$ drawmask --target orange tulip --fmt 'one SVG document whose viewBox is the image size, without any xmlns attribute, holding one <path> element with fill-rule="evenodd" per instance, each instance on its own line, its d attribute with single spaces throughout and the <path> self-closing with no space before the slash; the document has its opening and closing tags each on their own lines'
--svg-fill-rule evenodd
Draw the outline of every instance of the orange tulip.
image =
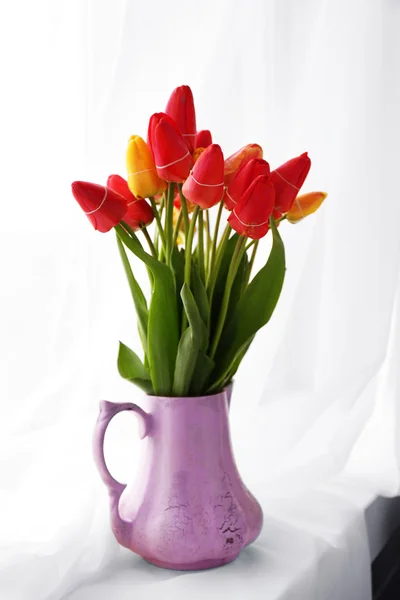
<svg viewBox="0 0 400 600">
<path fill-rule="evenodd" d="M 242 166 L 252 158 L 263 158 L 263 151 L 261 147 L 257 144 L 248 144 L 240 149 L 235 153 L 230 156 L 225 160 L 224 167 L 224 178 L 225 186 L 229 186 L 238 170 Z"/>
<path fill-rule="evenodd" d="M 154 196 L 158 194 L 166 189 L 166 182 L 161 179 L 157 173 L 155 163 L 150 149 L 144 140 L 139 136 L 131 136 L 129 140 L 126 156 L 126 163 L 128 175 L 128 185 L 131 192 L 138 198 L 146 198 Z"/>
<path fill-rule="evenodd" d="M 299 196 L 297 196 L 291 208 L 286 215 L 287 219 L 291 223 L 296 223 L 300 221 L 305 217 L 315 212 L 321 205 L 327 196 L 327 193 L 323 192 L 312 192 Z"/>
</svg>

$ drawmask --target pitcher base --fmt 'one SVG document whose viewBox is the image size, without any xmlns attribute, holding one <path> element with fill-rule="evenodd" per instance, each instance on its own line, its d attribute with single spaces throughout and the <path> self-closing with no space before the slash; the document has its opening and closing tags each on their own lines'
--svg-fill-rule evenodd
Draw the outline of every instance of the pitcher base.
<svg viewBox="0 0 400 600">
<path fill-rule="evenodd" d="M 234 556 L 217 559 L 210 559 L 188 563 L 183 564 L 179 563 L 171 563 L 155 559 L 151 559 L 143 557 L 145 561 L 155 566 L 166 569 L 182 571 L 193 571 L 210 569 L 225 565 L 233 561 L 240 555 L 238 554 Z"/>
</svg>

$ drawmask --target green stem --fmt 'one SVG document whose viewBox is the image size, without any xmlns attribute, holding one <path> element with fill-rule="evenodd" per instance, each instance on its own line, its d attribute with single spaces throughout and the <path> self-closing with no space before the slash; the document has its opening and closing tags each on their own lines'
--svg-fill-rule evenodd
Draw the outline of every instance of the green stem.
<svg viewBox="0 0 400 600">
<path fill-rule="evenodd" d="M 226 227 L 223 235 L 217 249 L 215 263 L 213 267 L 210 264 L 209 280 L 207 286 L 207 290 L 210 306 L 211 307 L 213 295 L 218 275 L 222 260 L 229 238 L 232 229 L 229 224 Z"/>
<path fill-rule="evenodd" d="M 170 267 L 171 259 L 173 237 L 173 217 L 174 195 L 174 190 L 175 184 L 172 182 L 168 182 L 168 189 L 165 220 L 166 246 L 166 264 Z"/>
<path fill-rule="evenodd" d="M 205 275 L 204 252 L 204 230 L 203 211 L 200 210 L 198 220 L 199 220 L 198 225 L 198 238 L 197 255 L 198 259 L 199 273 L 201 279 L 205 284 Z"/>
<path fill-rule="evenodd" d="M 209 272 L 209 278 L 207 284 L 208 284 L 212 275 L 216 258 L 216 252 L 218 236 L 219 229 L 223 208 L 224 207 L 223 200 L 221 200 L 218 211 L 217 216 L 214 232 L 213 241 L 212 243 L 211 254 Z"/>
<path fill-rule="evenodd" d="M 185 252 L 185 260 L 184 281 L 190 288 L 191 284 L 191 270 L 192 248 L 193 240 L 196 222 L 199 213 L 200 207 L 196 206 L 194 210 L 190 224 L 189 231 L 186 239 Z"/>
<path fill-rule="evenodd" d="M 178 184 L 178 188 L 181 202 L 181 209 L 183 213 L 184 224 L 185 230 L 185 237 L 187 238 L 189 230 L 189 219 L 187 205 L 186 199 L 183 194 L 182 191 L 182 184 Z"/>
<path fill-rule="evenodd" d="M 180 228 L 183 216 L 182 210 L 181 210 L 178 217 L 175 227 L 173 235 L 173 246 L 175 246 L 176 245 L 178 236 L 179 236 Z"/>
<path fill-rule="evenodd" d="M 211 247 L 211 240 L 210 225 L 209 210 L 207 209 L 205 210 L 206 220 L 206 234 L 207 238 L 206 251 L 206 262 L 205 266 L 207 277 L 208 280 L 209 274 L 210 257 Z"/>
<path fill-rule="evenodd" d="M 192 249 L 193 240 L 196 222 L 200 207 L 196 206 L 192 215 L 192 219 L 190 223 L 189 230 L 185 242 L 185 256 L 184 279 L 185 283 L 191 288 L 191 271 Z M 183 311 L 182 316 L 182 333 L 185 330 L 187 321 L 185 311 Z"/>
<path fill-rule="evenodd" d="M 150 236 L 148 231 L 146 227 L 142 227 L 141 230 L 143 233 L 146 239 L 153 257 L 157 259 L 158 257 L 158 255 L 155 247 Z"/>
<path fill-rule="evenodd" d="M 161 239 L 162 244 L 165 250 L 165 244 L 166 244 L 164 231 L 162 226 L 160 213 L 156 203 L 154 199 L 154 197 L 150 197 L 150 200 L 151 204 L 155 217 L 157 225 L 158 232 Z M 160 212 L 161 210 L 161 203 L 160 205 Z"/>
<path fill-rule="evenodd" d="M 257 240 L 252 240 L 246 247 L 246 253 L 248 249 L 256 243 L 256 241 L 259 241 Z"/>
<path fill-rule="evenodd" d="M 223 298 L 215 332 L 210 352 L 210 358 L 213 359 L 215 355 L 218 346 L 225 322 L 226 316 L 228 311 L 231 289 L 239 266 L 245 251 L 246 237 L 240 236 L 235 247 L 228 273 Z"/>
</svg>

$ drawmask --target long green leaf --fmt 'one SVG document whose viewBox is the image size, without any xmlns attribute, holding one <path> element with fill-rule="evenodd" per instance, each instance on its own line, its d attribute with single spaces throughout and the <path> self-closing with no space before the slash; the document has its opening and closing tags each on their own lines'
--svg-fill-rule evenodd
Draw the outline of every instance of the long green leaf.
<svg viewBox="0 0 400 600">
<path fill-rule="evenodd" d="M 174 396 L 184 396 L 188 393 L 196 364 L 197 356 L 200 349 L 204 350 L 207 342 L 207 331 L 204 323 L 201 317 L 193 295 L 189 287 L 185 283 L 182 288 L 181 293 L 182 300 L 189 325 L 189 327 L 184 331 L 179 344 L 174 376 L 173 393 Z"/>
<path fill-rule="evenodd" d="M 210 318 L 210 310 L 208 298 L 204 284 L 200 277 L 198 268 L 196 264 L 192 262 L 191 284 L 194 297 L 195 300 L 202 319 L 207 328 L 209 328 Z"/>
<path fill-rule="evenodd" d="M 229 268 L 233 255 L 239 236 L 236 232 L 226 243 L 222 257 L 215 285 L 211 306 L 210 338 L 212 339 L 218 318 L 225 290 L 225 286 Z"/>
<path fill-rule="evenodd" d="M 150 375 L 138 356 L 127 346 L 120 341 L 118 357 L 118 369 L 120 376 L 133 383 L 142 389 L 147 393 L 152 394 L 153 392 L 153 387 L 151 382 Z"/>
<path fill-rule="evenodd" d="M 170 395 L 172 390 L 175 364 L 179 340 L 178 331 L 178 315 L 173 274 L 167 266 L 145 252 L 136 238 L 130 237 L 119 224 L 115 229 L 123 242 L 132 252 L 148 266 L 154 276 L 154 282 L 149 312 L 147 342 L 149 364 L 154 393 L 158 395 Z"/>
<path fill-rule="evenodd" d="M 173 272 L 175 283 L 175 292 L 177 301 L 178 313 L 178 322 L 181 323 L 183 306 L 180 294 L 184 281 L 184 274 L 185 262 L 184 249 L 179 250 L 175 245 L 172 250 L 171 259 L 171 267 Z"/>
<path fill-rule="evenodd" d="M 213 391 L 224 381 L 231 367 L 241 351 L 258 330 L 268 322 L 272 315 L 280 295 L 285 275 L 285 254 L 283 242 L 272 218 L 271 225 L 273 237 L 273 245 L 267 263 L 257 274 L 251 282 L 240 299 L 228 323 L 223 332 L 216 356 L 216 367 L 212 374 L 211 384 L 209 389 Z"/>
<path fill-rule="evenodd" d="M 148 319 L 148 309 L 146 299 L 138 283 L 133 274 L 133 272 L 122 241 L 117 234 L 117 242 L 119 251 L 130 288 L 136 311 L 138 320 L 138 325 L 139 333 L 145 354 L 147 353 L 147 341 Z"/>
<path fill-rule="evenodd" d="M 206 394 L 207 382 L 214 367 L 214 361 L 209 357 L 208 357 L 204 351 L 200 350 L 198 354 L 190 388 L 190 395 L 194 396 L 198 396 Z"/>
</svg>

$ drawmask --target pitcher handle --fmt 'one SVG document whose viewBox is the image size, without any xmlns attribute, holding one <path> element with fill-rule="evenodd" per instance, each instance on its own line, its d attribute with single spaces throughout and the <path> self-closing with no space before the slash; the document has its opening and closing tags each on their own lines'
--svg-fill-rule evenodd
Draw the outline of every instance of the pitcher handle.
<svg viewBox="0 0 400 600">
<path fill-rule="evenodd" d="M 127 410 L 135 412 L 139 418 L 139 433 L 141 440 L 149 433 L 150 417 L 145 411 L 135 404 L 131 403 L 115 403 L 107 401 L 100 401 L 100 410 L 97 422 L 95 427 L 93 441 L 93 454 L 95 463 L 102 479 L 109 491 L 110 495 L 118 495 L 118 500 L 127 485 L 119 482 L 112 476 L 107 467 L 104 454 L 104 444 L 105 434 L 108 426 L 113 417 L 120 412 Z"/>
</svg>

